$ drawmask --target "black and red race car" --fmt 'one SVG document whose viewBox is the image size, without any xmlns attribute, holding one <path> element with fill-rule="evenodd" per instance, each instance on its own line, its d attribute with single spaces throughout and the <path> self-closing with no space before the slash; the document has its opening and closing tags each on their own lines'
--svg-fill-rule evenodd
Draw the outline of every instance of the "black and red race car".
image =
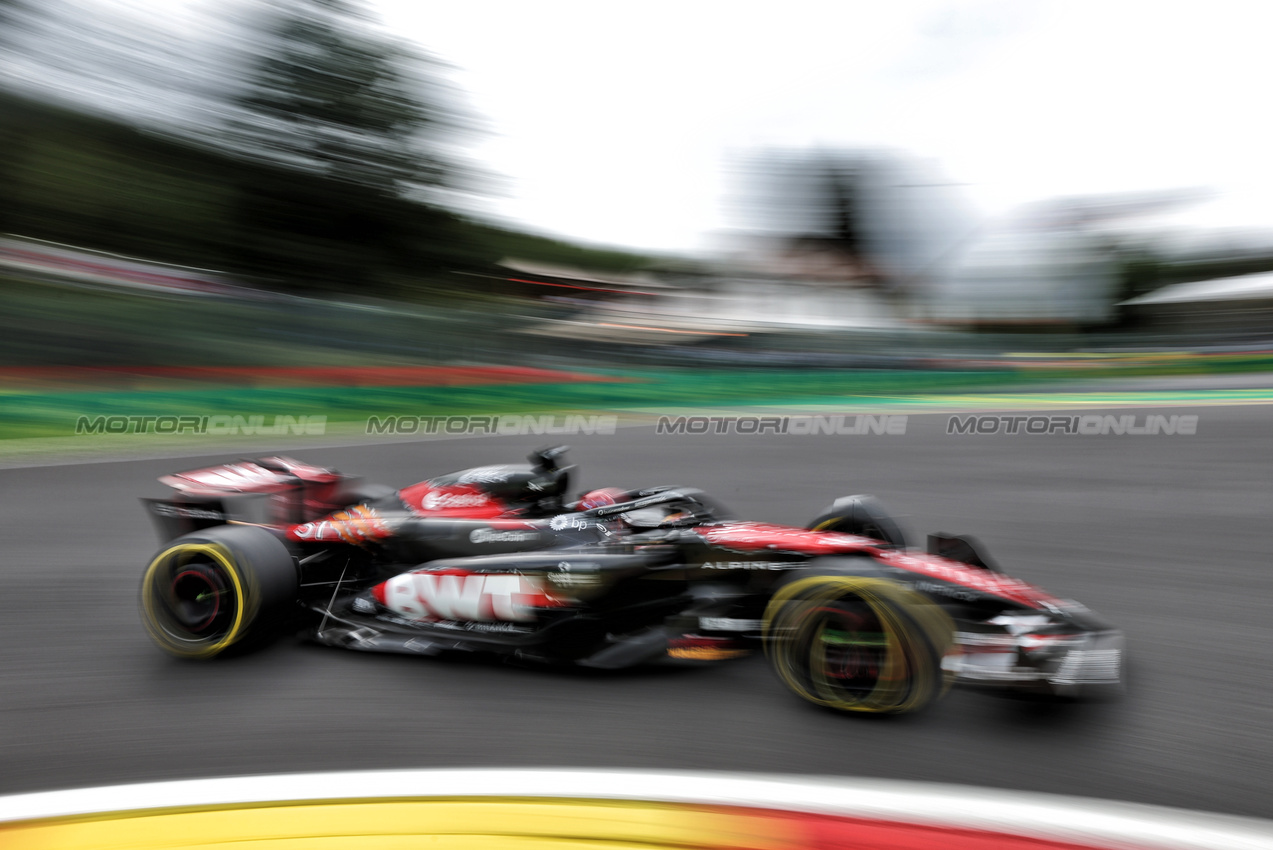
<svg viewBox="0 0 1273 850">
<path fill-rule="evenodd" d="M 486 466 L 443 475 L 397 490 L 282 457 L 247 460 L 162 477 L 175 492 L 167 499 L 145 499 L 164 544 L 143 575 L 141 602 L 144 623 L 157 645 L 177 657 L 206 658 L 259 643 L 291 628 L 322 644 L 357 650 L 429 655 L 455 651 L 496 653 L 528 662 L 618 668 L 653 662 L 717 662 L 763 648 L 783 682 L 808 701 L 846 711 L 899 712 L 920 708 L 936 699 L 951 681 L 1066 698 L 1115 695 L 1123 686 L 1123 634 L 1074 601 L 1062 600 L 1000 571 L 969 538 L 930 534 L 927 553 L 907 549 L 899 528 L 870 496 L 840 498 L 804 528 L 734 520 L 706 494 L 691 488 L 603 489 L 567 500 L 572 467 L 562 465 L 564 446 L 535 452 L 527 464 Z"/>
</svg>

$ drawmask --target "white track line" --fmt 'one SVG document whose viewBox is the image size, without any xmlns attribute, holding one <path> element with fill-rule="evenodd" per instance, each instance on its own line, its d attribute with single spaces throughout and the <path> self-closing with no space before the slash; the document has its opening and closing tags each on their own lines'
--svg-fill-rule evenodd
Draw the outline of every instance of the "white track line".
<svg viewBox="0 0 1273 850">
<path fill-rule="evenodd" d="M 293 801 L 363 800 L 380 798 L 489 797 L 610 799 L 757 807 L 985 830 L 1146 850 L 1273 850 L 1273 821 L 1121 802 L 908 781 L 696 772 L 608 771 L 554 769 L 457 769 L 295 774 L 165 782 L 0 796 L 0 822 L 113 812 Z"/>
</svg>

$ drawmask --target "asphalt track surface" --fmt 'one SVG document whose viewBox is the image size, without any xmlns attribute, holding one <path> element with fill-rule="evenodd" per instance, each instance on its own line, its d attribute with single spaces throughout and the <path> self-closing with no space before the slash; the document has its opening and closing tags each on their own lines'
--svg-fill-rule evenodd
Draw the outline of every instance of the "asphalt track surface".
<svg viewBox="0 0 1273 850">
<path fill-rule="evenodd" d="M 1116 704 L 1053 706 L 956 690 L 930 713 L 892 718 L 844 716 L 813 708 L 783 690 L 761 657 L 700 669 L 655 669 L 596 675 L 529 670 L 482 662 L 370 655 L 314 646 L 289 638 L 253 656 L 199 663 L 170 660 L 151 645 L 139 622 L 135 600 L 141 571 L 157 543 L 136 497 L 162 493 L 155 476 L 228 456 L 1 469 L 0 632 L 0 794 L 152 780 L 318 770 L 509 766 L 682 769 L 883 777 L 1079 795 L 1265 817 L 1273 816 L 1273 664 L 1273 587 L 1269 530 L 1273 507 L 1273 406 L 1163 408 L 1150 412 L 1200 415 L 1195 436 L 947 435 L 945 415 L 911 415 L 905 436 L 658 436 L 648 427 L 571 440 L 579 487 L 684 483 L 711 491 L 746 518 L 803 524 L 835 496 L 869 491 L 881 497 L 913 533 L 941 530 L 976 534 L 1011 573 L 1086 604 L 1126 628 L 1133 666 L 1130 695 Z M 489 438 L 295 451 L 293 455 L 399 486 L 445 471 L 486 463 L 518 462 L 542 437 Z"/>
</svg>

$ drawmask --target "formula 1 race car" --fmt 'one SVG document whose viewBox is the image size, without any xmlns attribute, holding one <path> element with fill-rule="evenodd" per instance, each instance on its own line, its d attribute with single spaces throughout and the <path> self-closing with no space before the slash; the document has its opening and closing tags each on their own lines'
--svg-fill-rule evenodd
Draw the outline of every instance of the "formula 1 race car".
<svg viewBox="0 0 1273 850">
<path fill-rule="evenodd" d="M 1107 696 L 1123 688 L 1123 635 L 1086 609 L 1002 573 L 967 537 L 929 535 L 927 552 L 908 550 L 897 524 L 868 495 L 839 498 L 804 528 L 734 520 L 706 494 L 690 488 L 602 489 L 567 502 L 571 468 L 561 464 L 565 446 L 532 453 L 529 464 L 480 467 L 436 477 L 397 491 L 290 459 L 268 457 L 164 476 L 172 497 L 145 500 L 164 544 L 145 571 L 140 597 L 144 623 L 157 645 L 177 657 L 206 658 L 261 643 L 291 628 L 320 643 L 356 650 L 431 655 L 455 650 L 494 653 L 529 662 L 616 669 L 655 661 L 692 664 L 738 657 L 763 648 L 783 683 L 810 702 L 846 711 L 899 712 L 921 709 L 953 682 L 1061 697 Z"/>
</svg>

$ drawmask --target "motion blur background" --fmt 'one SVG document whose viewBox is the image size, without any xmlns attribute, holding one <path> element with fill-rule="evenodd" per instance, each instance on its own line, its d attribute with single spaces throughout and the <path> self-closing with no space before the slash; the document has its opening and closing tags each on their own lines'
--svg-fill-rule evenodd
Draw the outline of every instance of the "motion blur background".
<svg viewBox="0 0 1273 850">
<path fill-rule="evenodd" d="M 1268 398 L 1273 362 L 1273 126 L 1267 117 L 1269 11 L 1259 2 L 1073 4 L 1059 0 L 907 0 L 903 2 L 420 2 L 416 0 L 0 0 L 0 467 L 7 499 L 0 600 L 0 790 L 309 768 L 560 764 L 875 775 L 1100 796 L 1268 817 L 1267 572 L 1267 523 L 1273 504 Z M 164 472 L 227 459 L 209 434 L 77 433 L 79 423 L 221 416 L 244 422 L 320 416 L 327 431 L 240 433 L 241 454 L 269 445 L 396 486 L 461 467 L 521 459 L 543 435 L 368 446 L 367 417 L 520 413 L 782 408 L 878 413 L 897 403 L 912 415 L 907 438 L 661 437 L 644 428 L 570 438 L 591 482 L 701 485 L 749 518 L 801 523 L 832 496 L 875 491 L 926 530 L 975 531 L 1015 574 L 1090 604 L 1127 628 L 1140 667 L 1124 705 L 1071 712 L 952 696 L 944 709 L 912 723 L 852 725 L 787 699 L 760 662 L 687 678 L 643 674 L 604 682 L 483 669 L 286 648 L 213 668 L 180 666 L 150 648 L 135 615 L 137 578 L 154 544 L 136 500 Z M 1122 415 L 1156 403 L 1203 419 L 1190 436 L 952 436 L 933 410 L 1036 410 L 1007 389 L 1127 390 L 1097 402 Z M 77 452 L 118 458 L 126 444 L 141 461 L 51 467 Z"/>
<path fill-rule="evenodd" d="M 1132 2 L 1108 11 L 1057 3 L 800 4 L 778 11 L 718 3 L 605 11 L 589 3 L 424 5 L 396 0 L 1 0 L 0 5 L 0 281 L 0 367 L 27 390 L 58 374 L 14 371 L 19 366 L 506 364 L 687 367 L 970 368 L 1032 376 L 1094 366 L 1155 371 L 1214 370 L 1225 352 L 1224 369 L 1263 367 L 1273 295 L 1273 189 L 1258 90 L 1273 61 L 1257 42 L 1259 4 L 1215 4 L 1205 15 Z M 60 428 L 31 423 L 22 436 Z M 1063 356 L 1042 364 L 1019 354 Z"/>
</svg>

